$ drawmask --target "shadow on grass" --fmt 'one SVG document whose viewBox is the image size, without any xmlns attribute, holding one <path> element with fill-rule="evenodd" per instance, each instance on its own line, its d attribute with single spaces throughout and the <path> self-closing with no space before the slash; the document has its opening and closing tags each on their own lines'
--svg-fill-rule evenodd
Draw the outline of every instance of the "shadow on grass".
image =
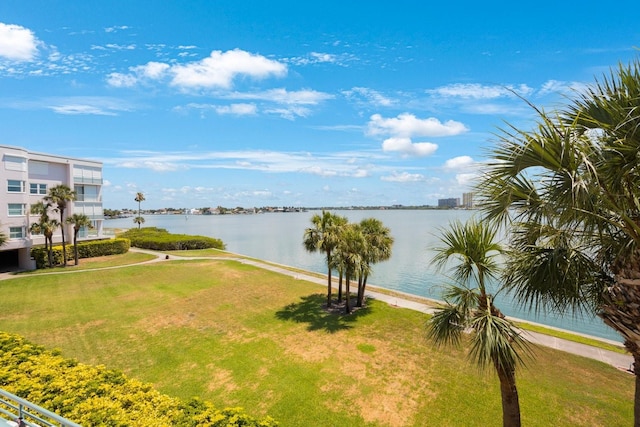
<svg viewBox="0 0 640 427">
<path fill-rule="evenodd" d="M 301 302 L 289 304 L 281 310 L 276 313 L 276 318 L 281 320 L 292 321 L 299 323 L 308 323 L 308 331 L 322 330 L 331 333 L 352 328 L 352 324 L 361 317 L 370 313 L 371 309 L 367 306 L 361 308 L 357 308 L 352 305 L 354 309 L 350 314 L 344 314 L 344 303 L 340 304 L 334 303 L 331 309 L 327 309 L 326 304 L 326 296 L 318 294 L 314 294 L 301 297 Z"/>
</svg>

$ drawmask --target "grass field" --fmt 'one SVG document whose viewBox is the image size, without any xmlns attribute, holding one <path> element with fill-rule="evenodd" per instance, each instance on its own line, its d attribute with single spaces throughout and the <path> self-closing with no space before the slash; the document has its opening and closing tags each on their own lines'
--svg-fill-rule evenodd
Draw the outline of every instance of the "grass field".
<svg viewBox="0 0 640 427">
<path fill-rule="evenodd" d="M 494 373 L 482 373 L 466 361 L 463 350 L 436 350 L 424 337 L 425 315 L 371 300 L 368 308 L 347 316 L 328 314 L 322 308 L 322 287 L 229 260 L 180 261 L 58 275 L 29 275 L 0 282 L 0 329 L 22 335 L 38 344 L 61 349 L 64 356 L 123 370 L 132 377 L 153 383 L 164 393 L 185 398 L 199 396 L 220 406 L 241 406 L 255 416 L 270 414 L 286 426 L 473 426 L 501 424 L 500 391 Z M 634 377 L 602 363 L 539 347 L 535 358 L 517 375 L 524 426 L 612 426 L 632 425 Z"/>
</svg>

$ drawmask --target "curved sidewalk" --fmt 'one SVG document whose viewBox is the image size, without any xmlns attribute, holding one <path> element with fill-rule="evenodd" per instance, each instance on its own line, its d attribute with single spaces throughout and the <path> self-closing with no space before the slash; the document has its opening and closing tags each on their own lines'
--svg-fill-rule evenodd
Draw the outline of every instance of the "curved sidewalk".
<svg viewBox="0 0 640 427">
<path fill-rule="evenodd" d="M 628 354 L 623 354 L 543 334 L 531 331 L 522 331 L 529 342 L 546 347 L 597 360 L 626 371 L 633 365 L 633 357 Z M 388 303 L 390 305 L 430 314 L 434 311 L 433 306 L 410 299 L 375 291 L 375 285 L 367 290 L 367 297 Z M 274 264 L 241 258 L 230 258 L 236 261 L 272 271 L 317 284 L 326 286 L 326 279 L 303 273 L 289 270 L 286 266 L 280 267 Z M 520 319 L 511 319 L 520 322 L 527 322 Z M 589 337 L 597 340 L 601 338 Z"/>
</svg>

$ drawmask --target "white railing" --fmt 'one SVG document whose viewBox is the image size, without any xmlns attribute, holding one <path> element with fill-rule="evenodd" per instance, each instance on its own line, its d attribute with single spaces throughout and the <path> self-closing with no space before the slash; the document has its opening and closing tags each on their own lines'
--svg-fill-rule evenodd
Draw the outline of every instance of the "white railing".
<svg viewBox="0 0 640 427">
<path fill-rule="evenodd" d="M 12 420 L 14 425 L 22 427 L 82 427 L 82 426 L 17 396 L 14 395 L 0 388 L 0 421 L 5 420 Z"/>
</svg>

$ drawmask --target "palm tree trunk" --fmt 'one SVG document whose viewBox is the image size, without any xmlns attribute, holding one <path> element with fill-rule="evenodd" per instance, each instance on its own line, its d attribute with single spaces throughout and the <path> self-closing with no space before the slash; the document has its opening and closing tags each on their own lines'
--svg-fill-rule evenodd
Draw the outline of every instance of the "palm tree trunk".
<svg viewBox="0 0 640 427">
<path fill-rule="evenodd" d="M 332 301 L 331 302 L 332 294 L 332 274 L 330 266 L 328 269 L 327 280 L 327 307 L 331 307 Z"/>
<path fill-rule="evenodd" d="M 78 264 L 78 258 L 77 239 L 77 235 L 79 230 L 76 231 L 74 228 L 74 260 L 76 267 Z"/>
<path fill-rule="evenodd" d="M 624 345 L 634 358 L 634 372 L 636 379 L 634 402 L 634 427 L 640 427 L 640 304 L 640 274 L 627 269 L 616 276 L 615 283 L 608 288 L 603 294 L 603 301 L 599 315 L 603 319 L 604 323 L 616 330 L 625 339 Z M 622 275 L 632 277 L 628 279 L 621 276 Z"/>
<path fill-rule="evenodd" d="M 634 427 L 640 427 L 640 349 L 635 345 L 635 351 L 631 354 L 633 354 L 634 360 L 633 368 L 635 376 L 635 384 L 634 407 Z"/>
<path fill-rule="evenodd" d="M 360 307 L 362 306 L 363 294 L 363 278 L 361 273 L 358 278 L 358 288 L 356 302 L 356 307 Z"/>
<path fill-rule="evenodd" d="M 515 372 L 511 370 L 509 371 L 506 370 L 494 361 L 494 365 L 499 376 L 502 400 L 503 420 L 503 427 L 521 427 L 519 400 L 515 379 Z"/>
<path fill-rule="evenodd" d="M 327 248 L 326 253 L 326 262 L 328 267 L 327 282 L 327 307 L 331 307 L 332 287 L 332 281 L 331 254 L 331 250 Z"/>
<path fill-rule="evenodd" d="M 361 286 L 361 293 L 359 288 L 358 302 L 357 305 L 358 307 L 362 307 L 364 303 L 364 298 L 366 290 L 367 279 L 367 275 L 364 275 Z"/>
<path fill-rule="evenodd" d="M 349 274 L 347 274 L 345 280 L 345 302 L 346 300 L 345 307 L 345 312 L 346 314 L 350 314 L 351 310 L 350 303 L 350 278 Z"/>
<path fill-rule="evenodd" d="M 45 234 L 45 249 L 47 253 L 48 265 L 49 268 L 52 268 L 52 250 L 50 245 L 49 244 L 49 240 L 47 236 Z"/>
</svg>

